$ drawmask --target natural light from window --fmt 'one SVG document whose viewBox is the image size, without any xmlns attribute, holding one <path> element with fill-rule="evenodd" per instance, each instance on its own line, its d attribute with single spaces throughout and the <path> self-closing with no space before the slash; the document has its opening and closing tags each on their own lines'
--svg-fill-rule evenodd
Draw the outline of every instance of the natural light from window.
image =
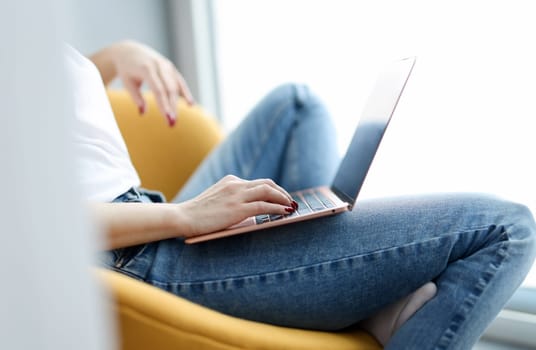
<svg viewBox="0 0 536 350">
<path fill-rule="evenodd" d="M 347 145 L 364 103 L 379 71 L 390 61 L 407 56 L 418 56 L 415 69 L 363 189 L 362 197 L 445 191 L 479 191 L 490 192 L 525 203 L 536 213 L 536 167 L 533 162 L 536 145 L 536 106 L 535 102 L 536 52 L 533 48 L 536 26 L 530 1 L 376 1 L 236 0 L 231 1 L 215 0 L 215 26 L 223 119 L 228 129 L 234 127 L 259 98 L 276 85 L 289 81 L 306 83 L 323 98 L 333 114 L 339 133 L 339 143 L 342 150 Z M 536 287 L 536 272 L 534 268 L 525 285 Z"/>
</svg>

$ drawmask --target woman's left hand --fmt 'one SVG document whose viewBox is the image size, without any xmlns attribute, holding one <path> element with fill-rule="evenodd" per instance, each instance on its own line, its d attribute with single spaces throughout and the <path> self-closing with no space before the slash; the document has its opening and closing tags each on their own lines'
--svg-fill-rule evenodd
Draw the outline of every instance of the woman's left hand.
<svg viewBox="0 0 536 350">
<path fill-rule="evenodd" d="M 140 90 L 143 83 L 147 83 L 155 96 L 158 107 L 163 115 L 165 115 L 170 126 L 175 125 L 178 97 L 182 96 L 189 104 L 194 104 L 194 100 L 184 79 L 172 62 L 151 48 L 138 42 L 127 40 L 112 45 L 94 54 L 91 58 L 99 69 L 106 85 L 116 76 L 120 78 L 137 105 L 141 114 L 145 111 L 146 105 Z"/>
</svg>

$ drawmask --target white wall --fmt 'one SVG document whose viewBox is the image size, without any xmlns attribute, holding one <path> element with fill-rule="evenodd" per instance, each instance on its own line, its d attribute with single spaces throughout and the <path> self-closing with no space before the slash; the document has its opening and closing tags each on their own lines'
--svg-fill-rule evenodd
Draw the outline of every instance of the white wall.
<svg viewBox="0 0 536 350">
<path fill-rule="evenodd" d="M 104 316 L 102 295 L 90 273 L 91 253 L 96 246 L 95 237 L 85 218 L 72 180 L 73 164 L 68 145 L 70 104 L 65 100 L 59 48 L 61 28 L 65 18 L 63 11 L 66 0 L 48 1 L 22 1 L 0 2 L 0 40 L 2 44 L 0 58 L 0 93 L 2 104 L 0 136 L 0 182 L 2 187 L 0 205 L 0 349 L 12 350 L 25 349 L 55 350 L 62 349 L 112 349 L 110 322 Z"/>
<path fill-rule="evenodd" d="M 78 0 L 66 1 L 64 9 L 68 23 L 68 30 L 64 33 L 66 40 L 83 53 L 90 54 L 99 49 L 114 42 L 125 39 L 136 39 L 152 47 L 167 56 L 172 54 L 170 39 L 168 14 L 168 5 L 166 0 L 94 0 L 90 1 Z"/>
</svg>

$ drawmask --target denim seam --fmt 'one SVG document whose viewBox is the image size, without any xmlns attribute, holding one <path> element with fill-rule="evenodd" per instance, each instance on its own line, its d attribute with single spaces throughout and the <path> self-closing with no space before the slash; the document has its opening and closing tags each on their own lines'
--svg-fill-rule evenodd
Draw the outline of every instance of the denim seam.
<svg viewBox="0 0 536 350">
<path fill-rule="evenodd" d="M 446 350 L 456 338 L 458 330 L 462 328 L 462 324 L 467 320 L 467 316 L 474 307 L 479 298 L 485 291 L 505 260 L 508 256 L 508 244 L 501 243 L 495 255 L 497 259 L 489 263 L 488 268 L 482 272 L 480 277 L 472 292 L 466 297 L 453 317 L 451 322 L 439 339 L 438 344 L 435 349 L 440 350 Z M 503 233 L 507 241 L 511 240 L 507 230 Z"/>
<path fill-rule="evenodd" d="M 354 260 L 369 255 L 380 254 L 386 252 L 424 243 L 428 243 L 445 239 L 449 239 L 449 236 L 439 236 L 432 239 L 417 241 L 403 245 L 386 249 L 380 249 L 363 254 L 347 256 L 336 259 L 323 261 L 312 264 L 295 266 L 295 267 L 288 269 L 272 271 L 255 274 L 248 274 L 220 279 L 200 281 L 182 282 L 164 282 L 152 279 L 145 281 L 154 285 L 165 286 L 187 286 L 206 285 L 222 283 L 230 283 L 246 279 L 259 278 L 301 271 L 312 268 L 316 268 L 333 264 Z M 459 235 L 487 228 L 490 226 L 485 226 L 483 227 L 477 227 L 458 232 L 454 235 Z"/>
<path fill-rule="evenodd" d="M 131 271 L 123 269 L 122 267 L 111 266 L 107 266 L 108 269 L 115 271 L 119 273 L 123 274 L 140 281 L 145 282 L 143 278 L 144 277 L 139 276 L 136 274 L 131 272 Z"/>
<path fill-rule="evenodd" d="M 258 147 L 256 147 L 256 152 L 248 166 L 244 166 L 242 169 L 243 174 L 248 178 L 252 172 L 253 173 L 254 168 L 258 163 L 259 160 L 263 154 L 262 150 L 264 150 L 266 144 L 269 140 L 271 134 L 272 136 L 273 131 L 279 120 L 283 115 L 283 111 L 290 105 L 294 102 L 292 101 L 286 101 L 280 104 L 275 114 L 275 116 L 272 120 L 268 128 L 269 132 L 263 133 L 263 137 L 258 144 Z"/>
</svg>

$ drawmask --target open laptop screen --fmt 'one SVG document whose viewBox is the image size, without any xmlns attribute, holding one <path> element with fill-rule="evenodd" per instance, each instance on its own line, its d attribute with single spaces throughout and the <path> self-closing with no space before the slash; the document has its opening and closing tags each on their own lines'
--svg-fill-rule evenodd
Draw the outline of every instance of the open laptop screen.
<svg viewBox="0 0 536 350">
<path fill-rule="evenodd" d="M 359 193 L 390 120 L 414 65 L 415 61 L 414 56 L 394 62 L 380 75 L 372 92 L 368 99 L 349 147 L 339 167 L 331 188 L 340 198 L 348 202 L 352 208 Z"/>
</svg>

